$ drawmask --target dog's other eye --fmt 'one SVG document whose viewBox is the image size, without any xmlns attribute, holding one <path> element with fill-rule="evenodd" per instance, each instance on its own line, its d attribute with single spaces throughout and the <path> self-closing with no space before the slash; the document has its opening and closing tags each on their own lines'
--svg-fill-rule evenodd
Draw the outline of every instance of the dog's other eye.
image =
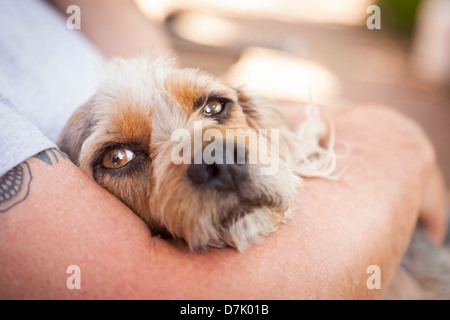
<svg viewBox="0 0 450 320">
<path fill-rule="evenodd" d="M 103 156 L 102 161 L 102 166 L 105 168 L 112 169 L 116 169 L 121 167 L 128 163 L 130 161 L 134 159 L 135 155 L 132 151 L 126 149 L 120 148 L 116 148 L 118 149 L 112 149 L 110 150 Z"/>
<path fill-rule="evenodd" d="M 209 102 L 205 105 L 203 113 L 207 116 L 211 116 L 219 113 L 223 110 L 224 106 L 224 105 L 222 102 L 218 101 L 213 101 Z"/>
</svg>

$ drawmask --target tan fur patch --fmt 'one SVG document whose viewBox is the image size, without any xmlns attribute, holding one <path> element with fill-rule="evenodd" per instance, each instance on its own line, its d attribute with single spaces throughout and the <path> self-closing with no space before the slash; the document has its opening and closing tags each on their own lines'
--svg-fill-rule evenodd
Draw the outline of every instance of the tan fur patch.
<svg viewBox="0 0 450 320">
<path fill-rule="evenodd" d="M 146 106 L 142 106 L 138 105 L 138 102 L 130 102 L 128 103 L 117 107 L 117 112 L 113 114 L 111 121 L 110 129 L 114 140 L 125 143 L 144 143 L 148 145 L 150 143 L 152 128 L 152 122 L 151 122 L 153 110 Z"/>
<path fill-rule="evenodd" d="M 168 90 L 173 98 L 189 113 L 194 112 L 194 104 L 205 95 L 205 93 L 207 90 L 207 83 L 203 83 L 199 81 L 196 77 L 199 71 L 193 71 L 192 74 L 185 71 L 175 71 L 166 78 L 165 85 Z"/>
</svg>

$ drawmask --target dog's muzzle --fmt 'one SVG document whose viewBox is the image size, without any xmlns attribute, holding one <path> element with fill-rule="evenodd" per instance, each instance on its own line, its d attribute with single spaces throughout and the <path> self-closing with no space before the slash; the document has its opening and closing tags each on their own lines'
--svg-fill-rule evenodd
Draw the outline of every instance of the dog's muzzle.
<svg viewBox="0 0 450 320">
<path fill-rule="evenodd" d="M 212 188 L 215 190 L 228 192 L 237 191 L 238 186 L 248 177 L 248 151 L 245 146 L 238 142 L 227 143 L 225 139 L 223 144 L 216 146 L 210 155 L 205 155 L 205 150 L 206 146 L 202 146 L 201 155 L 197 154 L 192 163 L 187 170 L 187 176 L 194 185 L 205 188 Z M 201 163 L 195 163 L 195 159 L 201 159 Z"/>
</svg>

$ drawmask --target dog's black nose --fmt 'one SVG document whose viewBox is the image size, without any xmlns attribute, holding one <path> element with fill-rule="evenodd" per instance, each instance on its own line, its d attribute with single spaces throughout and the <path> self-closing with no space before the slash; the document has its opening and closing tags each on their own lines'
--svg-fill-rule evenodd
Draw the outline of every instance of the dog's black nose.
<svg viewBox="0 0 450 320">
<path fill-rule="evenodd" d="M 201 163 L 195 163 L 195 161 L 189 165 L 187 172 L 189 179 L 195 184 L 213 188 L 222 191 L 228 191 L 235 190 L 237 185 L 247 177 L 248 173 L 247 166 L 248 152 L 246 147 L 235 143 L 233 147 L 226 148 L 225 142 L 221 150 L 216 150 L 212 154 L 214 157 L 215 152 L 221 152 L 222 156 L 220 161 L 216 161 L 211 163 L 204 158 L 203 149 L 201 158 L 198 154 L 194 159 L 202 159 Z"/>
</svg>

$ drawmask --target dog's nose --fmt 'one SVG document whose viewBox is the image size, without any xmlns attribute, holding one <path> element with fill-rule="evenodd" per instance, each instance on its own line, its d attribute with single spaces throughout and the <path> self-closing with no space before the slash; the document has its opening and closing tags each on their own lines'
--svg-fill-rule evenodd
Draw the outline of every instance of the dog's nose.
<svg viewBox="0 0 450 320">
<path fill-rule="evenodd" d="M 247 163 L 248 155 L 247 149 L 243 146 L 235 143 L 233 147 L 226 148 L 225 143 L 221 150 L 215 150 L 216 153 L 222 151 L 223 161 L 214 162 L 209 164 L 205 162 L 203 150 L 199 151 L 202 152 L 201 163 L 194 163 L 190 165 L 187 171 L 187 175 L 192 182 L 197 185 L 202 185 L 206 187 L 210 187 L 222 191 L 228 191 L 235 190 L 237 185 L 247 177 L 248 173 Z M 196 159 L 200 159 L 198 154 Z"/>
</svg>

